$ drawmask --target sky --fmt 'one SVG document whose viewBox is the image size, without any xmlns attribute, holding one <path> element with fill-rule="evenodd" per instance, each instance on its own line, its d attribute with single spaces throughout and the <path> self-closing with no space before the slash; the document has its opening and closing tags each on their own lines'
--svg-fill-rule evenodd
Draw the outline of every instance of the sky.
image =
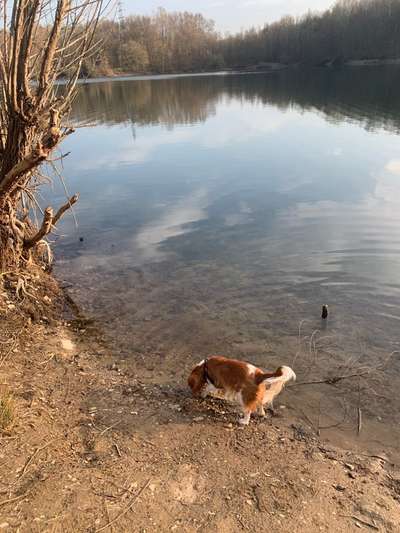
<svg viewBox="0 0 400 533">
<path fill-rule="evenodd" d="M 135 14 L 152 14 L 158 7 L 162 7 L 169 11 L 184 11 L 199 12 L 215 21 L 217 30 L 223 33 L 228 32 L 234 32 L 254 26 L 263 26 L 265 22 L 269 22 L 277 20 L 283 16 L 289 14 L 294 16 L 303 14 L 310 10 L 315 11 L 321 11 L 331 6 L 335 0 L 122 0 L 123 4 L 124 15 Z"/>
</svg>

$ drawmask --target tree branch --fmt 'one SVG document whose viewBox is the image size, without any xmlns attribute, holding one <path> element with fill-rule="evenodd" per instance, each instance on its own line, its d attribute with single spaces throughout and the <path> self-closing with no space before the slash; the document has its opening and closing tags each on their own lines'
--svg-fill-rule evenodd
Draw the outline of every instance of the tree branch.
<svg viewBox="0 0 400 533">
<path fill-rule="evenodd" d="M 38 91 L 39 97 L 40 99 L 48 86 L 48 79 L 57 45 L 60 34 L 63 19 L 66 13 L 68 2 L 67 0 L 58 0 L 55 18 L 51 33 L 48 42 L 46 49 L 46 54 L 43 60 L 39 80 L 39 89 Z"/>
<path fill-rule="evenodd" d="M 76 194 L 70 198 L 63 206 L 61 206 L 53 218 L 53 220 L 52 225 L 55 226 L 59 220 L 67 210 L 71 208 L 78 200 L 79 198 L 79 194 Z"/>
<path fill-rule="evenodd" d="M 39 146 L 34 152 L 24 159 L 16 164 L 5 176 L 0 185 L 0 197 L 10 190 L 10 189 L 18 178 L 23 175 L 27 173 L 37 166 L 46 159 L 48 154 L 47 151 L 43 150 L 43 147 L 39 145 Z"/>
<path fill-rule="evenodd" d="M 26 17 L 28 27 L 25 30 L 23 38 L 23 43 L 19 58 L 19 73 L 18 85 L 23 87 L 24 92 L 26 96 L 30 97 L 31 95 L 29 80 L 29 67 L 31 56 L 31 51 L 33 42 L 34 30 L 37 12 L 39 5 L 39 0 L 35 0 L 26 7 L 29 13 Z"/>
<path fill-rule="evenodd" d="M 25 250 L 28 250 L 34 246 L 47 235 L 51 231 L 53 220 L 53 210 L 51 207 L 47 207 L 44 216 L 42 224 L 38 232 L 32 237 L 24 240 L 24 246 Z"/>
</svg>

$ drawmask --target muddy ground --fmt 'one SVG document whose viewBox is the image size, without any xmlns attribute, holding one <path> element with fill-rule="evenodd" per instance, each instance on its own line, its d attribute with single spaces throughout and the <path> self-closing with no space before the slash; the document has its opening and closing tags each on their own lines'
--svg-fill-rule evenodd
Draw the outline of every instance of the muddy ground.
<svg viewBox="0 0 400 533">
<path fill-rule="evenodd" d="M 147 364 L 142 376 L 140 360 L 131 365 L 128 357 L 115 352 L 113 344 L 98 325 L 81 317 L 50 277 L 35 281 L 36 292 L 22 303 L 5 290 L 0 297 L 0 394 L 12 394 L 14 421 L 0 432 L 0 530 L 27 532 L 165 532 L 230 532 L 243 531 L 296 532 L 399 531 L 400 474 L 384 454 L 355 453 L 336 448 L 321 441 L 287 404 L 288 390 L 278 399 L 277 417 L 255 418 L 247 428 L 238 427 L 235 407 L 214 399 L 200 400 L 191 399 L 179 367 L 175 376 L 155 358 L 152 381 Z"/>
</svg>

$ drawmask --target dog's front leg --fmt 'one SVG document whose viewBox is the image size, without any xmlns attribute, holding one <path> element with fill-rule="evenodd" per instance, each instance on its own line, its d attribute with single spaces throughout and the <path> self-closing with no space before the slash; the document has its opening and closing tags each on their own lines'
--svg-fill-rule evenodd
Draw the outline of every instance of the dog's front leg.
<svg viewBox="0 0 400 533">
<path fill-rule="evenodd" d="M 201 397 L 204 398 L 210 395 L 212 396 L 218 394 L 220 391 L 213 385 L 209 383 L 207 383 L 204 387 L 201 393 Z"/>
<path fill-rule="evenodd" d="M 258 412 L 259 416 L 263 417 L 267 416 L 266 415 L 264 408 L 262 404 L 261 403 L 258 407 Z"/>
<path fill-rule="evenodd" d="M 239 419 L 239 423 L 242 425 L 248 425 L 250 420 L 251 413 L 248 411 L 244 411 L 243 413 L 243 417 Z"/>
<path fill-rule="evenodd" d="M 204 399 L 208 396 L 208 392 L 207 387 L 204 387 L 200 393 L 200 397 L 203 399 Z"/>
<path fill-rule="evenodd" d="M 273 415 L 277 414 L 276 413 L 275 408 L 274 410 L 273 399 L 269 402 L 268 402 L 267 406 L 267 410 Z"/>
</svg>

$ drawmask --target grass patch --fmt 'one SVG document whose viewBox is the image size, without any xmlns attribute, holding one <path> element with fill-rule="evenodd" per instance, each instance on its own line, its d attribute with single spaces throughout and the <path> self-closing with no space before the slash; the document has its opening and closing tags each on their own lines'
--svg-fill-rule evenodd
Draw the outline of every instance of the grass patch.
<svg viewBox="0 0 400 533">
<path fill-rule="evenodd" d="M 13 398 L 11 394 L 6 392 L 0 395 L 0 430 L 6 430 L 10 428 L 14 420 L 15 412 L 15 407 Z"/>
</svg>

